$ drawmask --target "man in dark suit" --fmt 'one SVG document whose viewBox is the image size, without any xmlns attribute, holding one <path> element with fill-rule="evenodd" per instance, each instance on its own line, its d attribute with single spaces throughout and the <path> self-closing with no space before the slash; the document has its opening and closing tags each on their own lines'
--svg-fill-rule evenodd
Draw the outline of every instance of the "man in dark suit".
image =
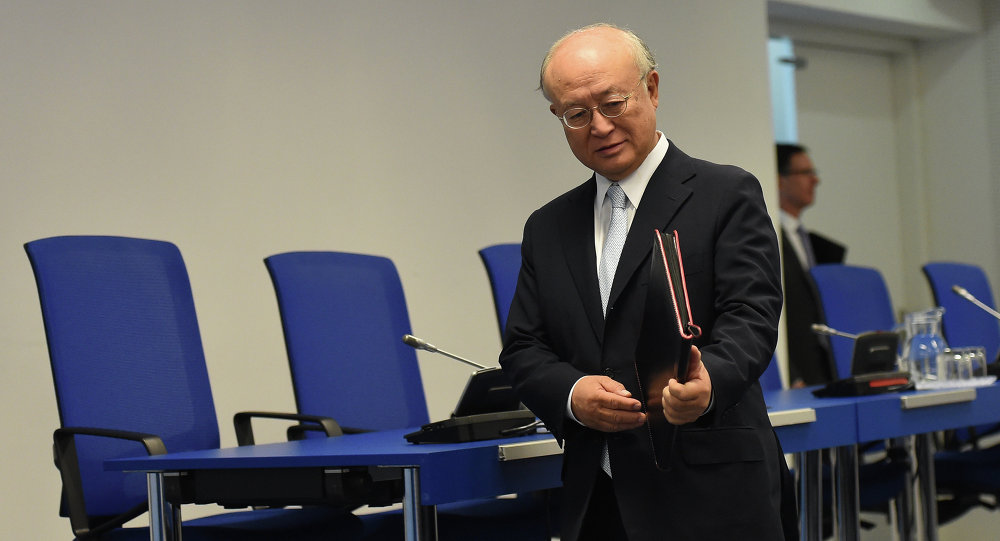
<svg viewBox="0 0 1000 541">
<path fill-rule="evenodd" d="M 757 180 L 745 171 L 688 157 L 655 128 L 659 76 L 650 50 L 632 33 L 607 25 L 595 25 L 569 33 L 552 46 L 541 67 L 541 88 L 575 156 L 595 173 L 590 179 L 535 211 L 524 226 L 522 265 L 507 324 L 500 362 L 523 402 L 540 417 L 564 447 L 562 540 L 776 540 L 797 538 L 794 504 L 787 468 L 767 416 L 758 379 L 774 352 L 781 301 L 777 242 Z M 673 455 L 663 472 L 653 462 L 651 439 L 641 407 L 634 358 L 646 300 L 653 231 L 678 231 L 693 319 L 704 331 L 691 350 L 691 364 L 684 385 L 672 379 L 662 392 L 662 408 L 669 422 L 680 427 Z M 671 340 L 671 330 L 664 329 L 663 340 Z"/>
<path fill-rule="evenodd" d="M 839 375 L 830 352 L 827 339 L 812 332 L 811 324 L 824 322 L 817 290 L 808 271 L 813 265 L 827 263 L 843 263 L 846 250 L 843 245 L 804 228 L 801 221 L 801 213 L 814 202 L 819 178 L 805 147 L 794 144 L 776 144 L 783 263 L 787 338 L 789 361 L 789 380 L 793 387 L 826 383 L 848 374 Z"/>
</svg>

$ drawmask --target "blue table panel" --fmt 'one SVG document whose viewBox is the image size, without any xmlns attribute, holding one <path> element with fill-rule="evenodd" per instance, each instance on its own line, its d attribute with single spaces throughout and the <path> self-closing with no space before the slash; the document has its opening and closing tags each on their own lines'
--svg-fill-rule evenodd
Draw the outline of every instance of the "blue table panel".
<svg viewBox="0 0 1000 541">
<path fill-rule="evenodd" d="M 876 395 L 857 398 L 858 419 L 857 424 L 857 437 L 861 442 L 878 440 L 994 422 L 1000 419 L 1000 386 L 994 384 L 989 386 L 974 388 L 975 400 L 956 403 L 904 409 L 902 403 L 904 397 L 924 397 L 951 391 L 909 391 L 904 393 Z"/>
<path fill-rule="evenodd" d="M 560 486 L 561 455 L 556 455 L 504 462 L 498 461 L 498 445 L 552 438 L 546 434 L 458 444 L 410 444 L 403 436 L 412 429 L 401 429 L 327 438 L 198 451 L 171 453 L 166 455 L 123 458 L 105 461 L 105 469 L 123 471 L 180 471 L 201 470 L 301 468 L 351 466 L 419 467 L 421 504 L 431 505 Z"/>
<path fill-rule="evenodd" d="M 764 394 L 769 413 L 800 409 L 813 409 L 817 419 L 810 423 L 774 427 L 785 453 L 791 453 L 830 448 L 858 443 L 856 430 L 857 412 L 852 398 L 817 398 L 813 396 L 810 389 L 788 389 L 768 392 Z"/>
</svg>

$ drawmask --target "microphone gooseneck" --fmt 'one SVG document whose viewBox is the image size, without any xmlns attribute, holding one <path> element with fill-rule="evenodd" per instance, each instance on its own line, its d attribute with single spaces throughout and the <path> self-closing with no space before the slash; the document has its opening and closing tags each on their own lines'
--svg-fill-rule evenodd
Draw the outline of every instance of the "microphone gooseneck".
<svg viewBox="0 0 1000 541">
<path fill-rule="evenodd" d="M 1000 320 L 1000 313 L 986 305 L 970 293 L 964 288 L 956 284 L 951 287 L 953 292 L 975 305 L 995 318 Z"/>
<path fill-rule="evenodd" d="M 408 345 L 414 348 L 433 352 L 437 352 L 437 348 L 429 344 L 423 340 L 412 335 L 408 334 L 403 336 L 403 342 Z"/>
<path fill-rule="evenodd" d="M 811 325 L 811 330 L 815 333 L 828 336 L 838 336 L 850 339 L 857 339 L 858 335 L 839 331 L 823 324 L 815 323 Z"/>
<path fill-rule="evenodd" d="M 479 369 L 486 369 L 487 367 L 443 350 L 421 339 L 409 334 L 407 334 L 402 337 L 402 341 L 406 344 L 414 348 L 440 354 L 469 365 Z"/>
</svg>

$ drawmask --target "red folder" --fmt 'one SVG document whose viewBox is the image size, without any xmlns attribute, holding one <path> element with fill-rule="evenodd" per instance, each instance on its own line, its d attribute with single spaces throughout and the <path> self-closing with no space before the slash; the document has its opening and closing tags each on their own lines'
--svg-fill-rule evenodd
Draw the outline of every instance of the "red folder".
<svg viewBox="0 0 1000 541">
<path fill-rule="evenodd" d="M 644 316 L 636 349 L 635 366 L 655 463 L 660 470 L 668 469 L 676 438 L 676 427 L 668 422 L 662 408 L 662 391 L 672 377 L 683 384 L 686 378 L 692 341 L 701 335 L 701 329 L 693 323 L 683 270 L 683 265 L 677 232 L 665 233 L 655 230 L 651 258 L 650 274 Z"/>
</svg>

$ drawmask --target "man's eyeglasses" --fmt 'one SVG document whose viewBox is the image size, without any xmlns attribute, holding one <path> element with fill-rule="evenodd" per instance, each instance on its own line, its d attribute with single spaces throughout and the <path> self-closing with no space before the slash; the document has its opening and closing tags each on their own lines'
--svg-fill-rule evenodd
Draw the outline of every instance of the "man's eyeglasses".
<svg viewBox="0 0 1000 541">
<path fill-rule="evenodd" d="M 593 114 L 593 110 L 597 109 L 605 118 L 613 118 L 621 116 L 626 111 L 628 101 L 635 93 L 635 86 L 633 91 L 626 95 L 611 94 L 606 101 L 597 106 L 589 108 L 583 107 L 571 107 L 564 112 L 560 117 L 565 125 L 571 129 L 580 129 L 589 125 L 592 120 Z M 637 87 L 645 81 L 648 74 L 642 76 L 636 86 Z"/>
<path fill-rule="evenodd" d="M 785 176 L 796 176 L 800 175 L 813 176 L 818 176 L 818 171 L 814 169 L 807 169 L 809 170 L 804 170 L 788 171 L 782 175 Z"/>
</svg>

